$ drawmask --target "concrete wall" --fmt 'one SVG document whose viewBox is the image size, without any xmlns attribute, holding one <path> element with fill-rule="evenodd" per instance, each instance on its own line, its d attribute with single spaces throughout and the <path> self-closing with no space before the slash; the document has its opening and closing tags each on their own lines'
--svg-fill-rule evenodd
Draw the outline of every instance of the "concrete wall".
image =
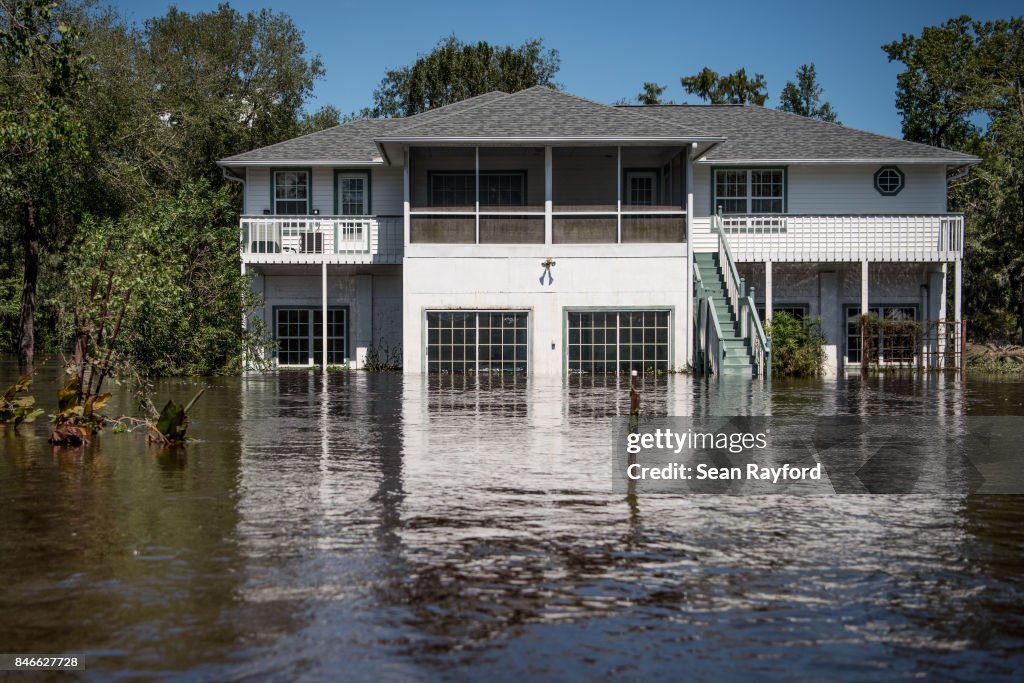
<svg viewBox="0 0 1024 683">
<path fill-rule="evenodd" d="M 690 318 L 685 276 L 688 272 L 685 245 L 665 245 L 656 246 L 636 245 L 579 246 L 575 247 L 539 246 L 504 248 L 505 254 L 490 248 L 491 255 L 468 258 L 457 256 L 452 248 L 412 246 L 407 250 L 404 268 L 403 316 L 406 372 L 424 372 L 423 323 L 426 309 L 513 309 L 530 311 L 530 375 L 562 375 L 565 352 L 563 333 L 565 307 L 599 307 L 614 308 L 645 307 L 674 309 L 672 321 L 672 356 L 669 364 L 679 369 L 689 364 Z M 557 261 L 552 270 L 553 282 L 542 279 L 542 261 L 549 257 Z"/>
<path fill-rule="evenodd" d="M 401 267 L 378 268 L 372 273 L 354 271 L 352 267 L 332 267 L 328 269 L 328 306 L 347 306 L 349 310 L 348 348 L 352 367 L 359 367 L 362 363 L 368 347 L 372 344 L 400 348 L 402 341 L 402 282 Z M 253 287 L 265 304 L 252 317 L 262 319 L 269 333 L 273 338 L 273 312 L 275 307 L 299 306 L 319 308 L 322 304 L 320 266 L 312 266 L 308 274 L 295 271 L 282 272 L 254 270 Z"/>
</svg>

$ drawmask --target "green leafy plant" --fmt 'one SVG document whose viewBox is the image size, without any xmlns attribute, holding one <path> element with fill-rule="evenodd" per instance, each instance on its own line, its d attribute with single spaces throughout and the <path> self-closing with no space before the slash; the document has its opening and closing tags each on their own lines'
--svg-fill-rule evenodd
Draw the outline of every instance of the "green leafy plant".
<svg viewBox="0 0 1024 683">
<path fill-rule="evenodd" d="M 33 422 L 44 410 L 35 407 L 35 398 L 28 394 L 32 381 L 32 376 L 27 374 L 21 376 L 16 382 L 7 389 L 0 400 L 0 423 L 11 424 L 16 428 L 23 422 Z"/>
<path fill-rule="evenodd" d="M 389 346 L 382 339 L 378 345 L 371 345 L 367 350 L 366 358 L 363 365 L 363 369 L 369 372 L 391 372 L 401 370 L 402 362 L 402 352 L 400 346 Z"/>
<path fill-rule="evenodd" d="M 202 388 L 185 406 L 169 399 L 156 419 L 150 422 L 151 433 L 148 440 L 152 443 L 158 443 L 164 446 L 178 445 L 185 442 L 188 423 L 188 415 L 192 408 L 206 390 Z"/>
<path fill-rule="evenodd" d="M 825 358 L 824 349 L 825 339 L 821 329 L 820 319 L 802 319 L 780 311 L 773 315 L 767 326 L 767 334 L 771 338 L 772 350 L 772 372 L 778 376 L 796 377 L 817 376 L 821 373 Z"/>
<path fill-rule="evenodd" d="M 75 375 L 70 377 L 58 393 L 58 410 L 54 417 L 54 428 L 49 439 L 50 443 L 57 446 L 77 446 L 88 442 L 91 435 L 98 433 L 106 424 L 108 420 L 99 412 L 106 407 L 113 395 L 108 392 L 100 394 L 94 393 L 83 395 L 79 377 Z"/>
</svg>

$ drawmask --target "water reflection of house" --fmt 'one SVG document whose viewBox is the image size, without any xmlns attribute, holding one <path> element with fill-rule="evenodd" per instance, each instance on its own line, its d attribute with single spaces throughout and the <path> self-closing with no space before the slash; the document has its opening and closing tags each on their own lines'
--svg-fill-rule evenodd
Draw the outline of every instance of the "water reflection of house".
<svg viewBox="0 0 1024 683">
<path fill-rule="evenodd" d="M 975 157 L 752 106 L 610 107 L 537 86 L 514 94 L 494 92 L 405 119 L 361 120 L 221 160 L 225 175 L 246 185 L 241 231 L 242 259 L 266 305 L 256 312 L 276 339 L 277 365 L 362 364 L 371 346 L 402 347 L 406 373 L 590 374 L 700 366 L 719 373 L 760 374 L 767 345 L 761 324 L 778 310 L 819 317 L 842 365 L 860 362 L 859 316 L 870 311 L 889 319 L 959 319 L 964 217 L 947 212 L 947 179 L 978 161 Z M 943 342 L 924 338 L 893 360 L 929 357 Z M 948 289 L 953 290 L 954 311 L 945 311 Z"/>
</svg>

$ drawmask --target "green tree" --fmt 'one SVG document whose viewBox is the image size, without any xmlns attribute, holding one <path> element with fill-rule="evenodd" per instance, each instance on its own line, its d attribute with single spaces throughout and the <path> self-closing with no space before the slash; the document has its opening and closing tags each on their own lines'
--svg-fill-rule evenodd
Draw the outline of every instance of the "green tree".
<svg viewBox="0 0 1024 683">
<path fill-rule="evenodd" d="M 146 21 L 143 34 L 153 80 L 142 87 L 154 87 L 156 111 L 146 113 L 154 115 L 175 133 L 178 181 L 202 176 L 219 183 L 216 159 L 283 140 L 299 133 L 302 113 L 316 81 L 325 73 L 319 56 L 308 57 L 301 33 L 288 16 L 264 9 L 243 14 L 223 3 L 215 11 L 190 14 L 172 7 L 164 16 Z"/>
<path fill-rule="evenodd" d="M 73 24 L 67 23 L 57 3 L 44 0 L 0 0 L 0 140 L 0 207 L 6 216 L 13 216 L 22 248 L 22 282 L 18 331 L 19 365 L 23 373 L 31 371 L 34 363 L 37 298 L 41 253 L 60 246 L 63 236 L 73 231 L 77 216 L 74 210 L 79 187 L 76 181 L 79 166 L 87 157 L 84 128 L 74 114 L 78 88 L 85 77 L 86 59 L 81 55 L 79 34 Z"/>
<path fill-rule="evenodd" d="M 544 48 L 542 39 L 531 39 L 518 46 L 495 46 L 483 41 L 472 44 L 461 41 L 453 35 L 441 40 L 428 55 L 419 56 L 412 65 L 387 71 L 374 93 L 374 106 L 363 113 L 368 116 L 379 117 L 409 116 L 496 90 L 510 93 L 539 85 L 559 87 L 553 80 L 560 67 L 560 58 L 557 50 Z"/>
<path fill-rule="evenodd" d="M 637 95 L 637 101 L 643 105 L 656 105 L 665 104 L 661 97 L 666 89 L 666 87 L 653 82 L 645 82 L 643 85 L 643 92 Z"/>
<path fill-rule="evenodd" d="M 983 161 L 968 174 L 950 180 L 950 209 L 964 211 L 967 221 L 965 268 L 965 315 L 971 322 L 971 334 L 978 338 L 1004 338 L 1012 336 L 1024 341 L 1024 192 L 1024 52 L 1024 17 L 980 23 L 962 15 L 935 27 L 926 27 L 919 36 L 903 35 L 901 39 L 882 47 L 891 60 L 903 63 L 905 68 L 897 80 L 896 102 L 903 119 L 903 132 L 906 139 L 977 154 Z"/>
<path fill-rule="evenodd" d="M 698 95 L 702 99 L 712 104 L 752 104 L 762 106 L 767 102 L 767 87 L 763 74 L 756 73 L 753 78 L 748 77 L 744 67 L 731 74 L 721 75 L 706 66 L 699 72 L 691 76 L 681 77 L 680 82 L 687 93 Z"/>
<path fill-rule="evenodd" d="M 780 95 L 780 110 L 833 123 L 840 123 L 837 119 L 837 115 L 830 103 L 822 101 L 823 89 L 817 82 L 815 64 L 801 64 L 796 73 L 797 82 L 787 81 Z"/>
</svg>

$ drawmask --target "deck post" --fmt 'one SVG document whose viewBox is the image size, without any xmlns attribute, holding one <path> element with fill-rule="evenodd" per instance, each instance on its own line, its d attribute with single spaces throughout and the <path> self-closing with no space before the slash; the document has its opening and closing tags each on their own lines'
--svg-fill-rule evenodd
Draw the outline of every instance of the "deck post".
<svg viewBox="0 0 1024 683">
<path fill-rule="evenodd" d="M 962 318 L 962 280 L 963 276 L 962 257 L 955 259 L 954 294 L 954 317 L 955 327 L 954 348 L 955 360 L 958 368 L 964 368 L 964 353 L 963 342 L 964 336 L 962 327 L 963 323 Z"/>
<path fill-rule="evenodd" d="M 552 150 L 552 146 L 545 146 L 545 153 L 545 244 L 553 244 L 553 227 L 552 204 L 553 184 L 552 171 L 553 173 Z"/>
<path fill-rule="evenodd" d="M 947 299 L 949 287 L 948 288 L 949 269 L 947 263 L 943 263 L 941 269 L 941 284 L 939 296 L 939 310 L 938 314 L 939 324 L 937 358 L 937 369 L 945 369 L 946 365 L 946 361 L 945 357 L 947 348 L 947 342 L 950 332 L 950 325 L 947 319 L 948 315 Z"/>
<path fill-rule="evenodd" d="M 411 241 L 410 198 L 411 200 L 410 183 L 410 152 L 408 146 L 403 149 L 403 202 L 404 244 L 409 245 Z"/>
<path fill-rule="evenodd" d="M 617 231 L 617 243 L 622 243 L 622 213 L 621 209 L 622 205 L 622 161 L 621 146 L 617 146 L 616 184 L 617 192 L 617 207 L 616 211 Z"/>
<path fill-rule="evenodd" d="M 475 158 L 475 175 L 474 179 L 475 189 L 475 243 L 480 245 L 480 189 L 479 185 L 480 175 L 480 159 L 479 146 L 474 146 Z"/>
<path fill-rule="evenodd" d="M 698 316 L 699 303 L 695 301 L 693 267 L 694 261 L 692 236 L 693 196 L 693 158 L 696 153 L 697 143 L 692 143 L 690 147 L 686 148 L 683 155 L 685 159 L 685 189 L 686 195 L 684 199 L 686 214 L 684 218 L 684 238 L 686 245 L 687 260 L 686 265 L 687 270 L 685 294 L 687 306 L 695 308 L 681 326 L 676 320 L 676 330 L 684 330 L 684 356 L 694 368 L 697 363 L 695 326 Z M 699 329 L 696 334 L 700 334 Z"/>
<path fill-rule="evenodd" d="M 773 313 L 773 284 L 772 261 L 769 259 L 765 261 L 765 312 L 764 321 L 766 322 L 771 320 Z"/>
<path fill-rule="evenodd" d="M 322 371 L 326 374 L 328 363 L 328 319 L 327 282 L 327 263 L 325 258 L 322 262 L 322 311 L 321 322 L 322 344 Z"/>
<path fill-rule="evenodd" d="M 869 267 L 867 259 L 861 261 L 861 310 L 860 312 L 862 316 L 867 315 L 869 310 Z"/>
</svg>

